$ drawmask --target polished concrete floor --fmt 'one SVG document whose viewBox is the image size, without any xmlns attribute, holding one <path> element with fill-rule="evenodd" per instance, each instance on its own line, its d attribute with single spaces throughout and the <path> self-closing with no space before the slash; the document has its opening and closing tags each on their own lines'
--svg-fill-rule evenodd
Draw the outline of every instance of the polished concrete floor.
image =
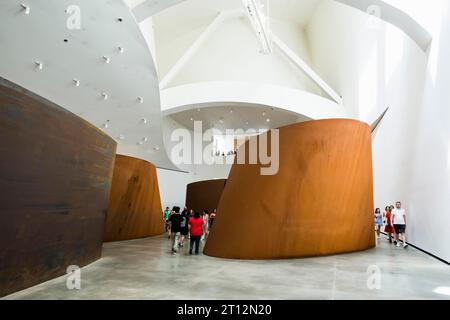
<svg viewBox="0 0 450 320">
<path fill-rule="evenodd" d="M 61 277 L 6 297 L 4 299 L 450 299 L 450 295 L 436 292 L 450 289 L 450 267 L 412 248 L 406 250 L 389 245 L 383 237 L 376 249 L 358 253 L 317 258 L 268 261 L 227 260 L 209 257 L 204 255 L 188 256 L 186 248 L 174 257 L 169 252 L 169 241 L 165 236 L 144 239 L 104 244 L 103 259 L 81 269 L 81 290 L 68 290 L 66 286 L 66 277 Z M 379 276 L 371 276 L 375 281 L 368 281 L 370 274 L 367 270 L 380 271 Z M 376 289 L 376 282 L 381 285 Z"/>
</svg>

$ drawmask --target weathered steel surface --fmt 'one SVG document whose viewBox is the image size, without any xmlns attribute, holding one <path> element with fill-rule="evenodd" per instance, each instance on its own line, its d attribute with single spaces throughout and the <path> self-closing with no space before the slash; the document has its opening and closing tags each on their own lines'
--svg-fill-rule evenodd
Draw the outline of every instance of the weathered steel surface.
<svg viewBox="0 0 450 320">
<path fill-rule="evenodd" d="M 0 77 L 0 297 L 64 274 L 68 266 L 73 265 L 83 266 L 100 258 L 116 147 L 115 141 L 87 122 L 62 108 Z"/>
<path fill-rule="evenodd" d="M 187 185 L 186 200 L 186 206 L 190 209 L 196 210 L 201 213 L 202 211 L 206 209 L 210 212 L 218 207 L 219 201 L 226 183 L 227 179 L 217 179 L 213 180 L 209 180 L 196 182 Z"/>
<path fill-rule="evenodd" d="M 156 170 L 155 166 L 149 162 L 128 156 L 118 155 L 116 157 L 110 197 L 110 203 L 107 216 L 105 232 L 105 241 L 114 241 L 134 239 L 158 235 L 164 233 L 164 228 L 159 189 Z"/>
<path fill-rule="evenodd" d="M 274 175 L 261 175 L 262 164 L 233 165 L 219 204 L 218 212 L 204 251 L 208 255 L 227 258 L 252 259 L 294 258 L 335 254 L 362 250 L 374 247 L 375 243 L 373 211 L 373 190 L 371 132 L 368 125 L 354 120 L 322 120 L 296 124 L 279 129 L 279 172 Z"/>
</svg>

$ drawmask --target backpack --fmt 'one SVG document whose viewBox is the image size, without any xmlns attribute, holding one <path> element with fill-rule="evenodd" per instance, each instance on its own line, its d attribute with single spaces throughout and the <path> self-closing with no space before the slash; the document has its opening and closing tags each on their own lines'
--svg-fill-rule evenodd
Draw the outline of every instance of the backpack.
<svg viewBox="0 0 450 320">
<path fill-rule="evenodd" d="M 180 224 L 181 229 L 182 228 L 185 228 L 186 226 L 186 220 L 187 220 L 186 216 L 181 217 L 183 218 L 183 219 Z"/>
</svg>

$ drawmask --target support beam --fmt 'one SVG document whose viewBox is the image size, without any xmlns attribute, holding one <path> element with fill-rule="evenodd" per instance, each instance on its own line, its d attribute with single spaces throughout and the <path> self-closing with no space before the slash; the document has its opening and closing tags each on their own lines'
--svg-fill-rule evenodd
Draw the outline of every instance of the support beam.
<svg viewBox="0 0 450 320">
<path fill-rule="evenodd" d="M 288 46 L 279 38 L 272 32 L 272 41 L 281 51 L 284 54 L 313 81 L 331 98 L 339 104 L 342 105 L 343 101 L 342 97 L 331 88 L 312 68 L 308 66 L 308 64 L 291 50 L 289 46 Z"/>
<path fill-rule="evenodd" d="M 160 90 L 165 90 L 172 81 L 173 81 L 183 68 L 192 58 L 217 29 L 228 19 L 237 18 L 245 16 L 245 10 L 228 10 L 220 13 L 203 32 L 186 51 L 183 55 L 172 67 L 160 82 Z M 342 97 L 333 90 L 313 69 L 309 67 L 307 63 L 293 52 L 282 40 L 272 33 L 271 35 L 273 43 L 300 69 L 326 93 L 333 100 L 342 106 L 343 102 Z"/>
<path fill-rule="evenodd" d="M 184 54 L 175 64 L 161 81 L 160 84 L 160 89 L 162 90 L 166 88 L 170 83 L 179 73 L 182 69 L 190 60 L 197 52 L 199 49 L 222 24 L 222 23 L 228 19 L 240 17 L 245 14 L 243 10 L 230 10 L 228 11 L 224 11 L 220 13 L 204 31 L 194 42 L 187 50 Z"/>
</svg>

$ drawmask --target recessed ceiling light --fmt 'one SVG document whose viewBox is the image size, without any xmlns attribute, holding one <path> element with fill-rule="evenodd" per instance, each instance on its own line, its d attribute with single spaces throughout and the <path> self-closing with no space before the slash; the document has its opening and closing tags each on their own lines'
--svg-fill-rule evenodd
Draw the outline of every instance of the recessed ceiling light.
<svg viewBox="0 0 450 320">
<path fill-rule="evenodd" d="M 79 87 L 80 85 L 80 81 L 78 79 L 74 78 L 73 81 L 76 87 Z"/>
<path fill-rule="evenodd" d="M 109 125 L 110 120 L 108 120 L 101 126 L 106 129 L 110 126 Z"/>
<path fill-rule="evenodd" d="M 106 100 L 108 99 L 108 94 L 104 92 L 102 94 L 103 99 Z"/>
<path fill-rule="evenodd" d="M 200 112 L 202 110 L 199 108 L 197 108 L 197 112 Z"/>
<path fill-rule="evenodd" d="M 40 61 L 36 61 L 35 63 L 37 71 L 38 70 L 42 70 L 43 68 L 43 63 Z"/>
<path fill-rule="evenodd" d="M 248 125 L 249 125 L 249 121 L 246 121 L 245 124 Z"/>
<path fill-rule="evenodd" d="M 234 110 L 232 109 L 231 108 L 230 113 L 233 113 Z"/>
<path fill-rule="evenodd" d="M 263 112 L 262 115 L 263 117 L 266 116 L 266 112 Z"/>
<path fill-rule="evenodd" d="M 143 137 L 138 143 L 140 145 L 142 145 L 149 140 L 148 139 L 147 137 Z"/>
<path fill-rule="evenodd" d="M 28 15 L 30 14 L 30 7 L 27 5 L 23 3 L 22 2 L 21 6 L 24 11 L 25 14 Z"/>
<path fill-rule="evenodd" d="M 139 103 L 143 104 L 144 102 L 144 101 L 143 97 L 138 97 L 138 99 Z"/>
<path fill-rule="evenodd" d="M 105 62 L 105 63 L 109 64 L 110 62 L 110 58 L 107 56 L 103 56 L 103 58 Z"/>
<path fill-rule="evenodd" d="M 190 117 L 190 121 L 194 121 L 194 118 L 192 117 Z"/>
<path fill-rule="evenodd" d="M 271 121 L 270 118 L 267 118 L 266 121 L 268 123 Z"/>
<path fill-rule="evenodd" d="M 118 48 L 119 52 L 120 53 L 124 53 L 124 47 L 119 46 Z"/>
<path fill-rule="evenodd" d="M 147 123 L 147 119 L 146 118 L 142 118 L 141 120 L 145 125 Z"/>
</svg>

